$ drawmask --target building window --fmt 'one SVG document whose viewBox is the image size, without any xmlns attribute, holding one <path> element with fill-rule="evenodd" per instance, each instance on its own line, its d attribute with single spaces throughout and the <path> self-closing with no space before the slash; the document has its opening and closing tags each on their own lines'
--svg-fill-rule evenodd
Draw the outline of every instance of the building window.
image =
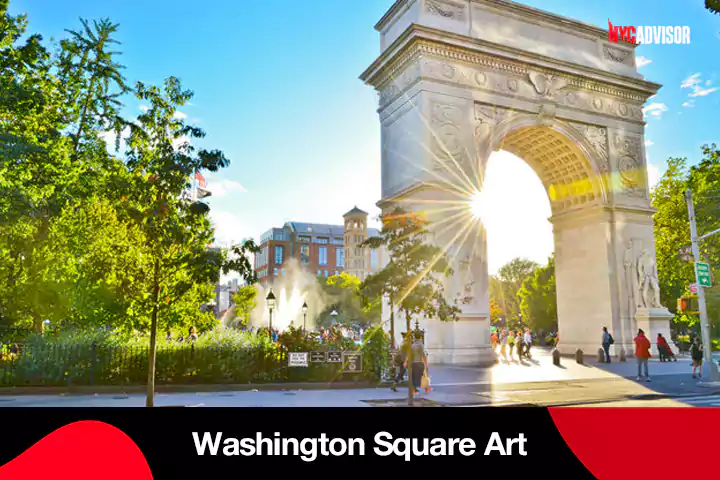
<svg viewBox="0 0 720 480">
<path fill-rule="evenodd" d="M 329 271 L 325 270 L 324 273 L 324 277 L 328 277 L 329 275 Z"/>
<path fill-rule="evenodd" d="M 320 270 L 317 271 L 317 275 L 318 277 L 322 276 L 322 271 Z"/>
<path fill-rule="evenodd" d="M 319 252 L 319 265 L 323 265 L 321 266 L 327 265 L 328 261 L 328 247 L 326 246 L 320 246 L 318 250 Z"/>
<path fill-rule="evenodd" d="M 371 250 L 371 254 L 370 263 L 371 261 L 370 267 L 371 269 L 375 269 L 379 267 L 379 252 L 376 248 Z"/>
<path fill-rule="evenodd" d="M 284 268 L 282 268 L 281 275 L 284 276 L 285 276 L 286 269 Z"/>
<path fill-rule="evenodd" d="M 329 243 L 329 239 L 326 237 L 318 237 L 315 239 L 315 243 L 322 244 L 327 244 Z"/>
<path fill-rule="evenodd" d="M 336 270 L 334 273 L 334 275 L 339 275 L 339 272 Z"/>
<path fill-rule="evenodd" d="M 275 246 L 275 264 L 280 266 L 283 262 L 284 250 L 282 246 Z"/>
<path fill-rule="evenodd" d="M 344 267 L 345 263 L 343 262 L 345 261 L 344 248 L 337 248 L 336 251 L 336 266 L 343 267 Z"/>
<path fill-rule="evenodd" d="M 273 275 L 276 276 L 278 275 L 278 268 L 274 268 L 273 271 Z"/>
<path fill-rule="evenodd" d="M 309 260 L 310 246 L 308 245 L 301 245 L 300 252 L 300 258 L 301 262 L 304 266 L 309 264 Z"/>
<path fill-rule="evenodd" d="M 299 241 L 304 243 L 308 243 L 311 241 L 311 237 L 307 236 L 299 236 Z"/>
<path fill-rule="evenodd" d="M 333 238 L 332 243 L 336 245 L 344 245 L 344 239 L 342 238 Z"/>
</svg>

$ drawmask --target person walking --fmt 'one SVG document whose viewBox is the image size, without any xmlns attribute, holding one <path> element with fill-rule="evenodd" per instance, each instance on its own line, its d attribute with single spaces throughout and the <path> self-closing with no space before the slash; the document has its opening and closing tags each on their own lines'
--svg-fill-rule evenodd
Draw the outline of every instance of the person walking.
<svg viewBox="0 0 720 480">
<path fill-rule="evenodd" d="M 499 340 L 497 330 L 492 333 L 491 338 L 491 342 L 492 348 L 494 353 L 497 353 L 497 348 Z"/>
<path fill-rule="evenodd" d="M 645 335 L 643 330 L 639 328 L 637 336 L 633 339 L 636 346 L 635 351 L 635 356 L 637 360 L 638 370 L 637 380 L 640 381 L 642 377 L 642 371 L 643 369 L 646 378 L 646 382 L 650 382 L 651 380 L 649 375 L 648 366 L 649 359 L 651 356 L 650 350 L 651 346 L 649 339 Z"/>
<path fill-rule="evenodd" d="M 423 375 L 424 375 L 428 368 L 427 356 L 422 341 L 417 337 L 412 344 L 410 351 L 412 363 L 412 367 L 411 372 L 412 378 L 410 379 L 408 387 L 412 389 L 412 395 L 417 396 L 421 387 Z M 405 368 L 407 368 L 409 359 L 406 359 L 404 363 Z"/>
<path fill-rule="evenodd" d="M 607 327 L 603 327 L 602 340 L 602 347 L 604 351 L 605 355 L 605 363 L 611 363 L 610 355 L 609 351 L 611 346 L 614 342 L 611 334 L 608 332 Z"/>
<path fill-rule="evenodd" d="M 500 340 L 500 353 L 502 357 L 506 362 L 507 360 L 507 337 L 508 337 L 507 333 L 504 329 L 501 333 Z"/>
<path fill-rule="evenodd" d="M 516 342 L 515 343 L 515 338 L 513 330 L 508 333 L 508 337 L 507 342 L 508 340 L 509 356 L 510 360 L 512 361 L 513 354 L 513 350 Z"/>
<path fill-rule="evenodd" d="M 692 379 L 702 378 L 703 349 L 703 347 L 698 337 L 696 337 L 691 345 L 690 349 L 690 353 L 692 361 L 693 370 L 692 371 Z M 698 374 L 696 377 L 696 370 L 698 370 Z"/>
<path fill-rule="evenodd" d="M 665 337 L 663 337 L 661 333 L 658 333 L 657 339 L 656 343 L 658 348 L 661 362 L 670 361 L 672 360 L 677 361 L 677 359 L 671 349 Z"/>
<path fill-rule="evenodd" d="M 405 366 L 407 359 L 410 346 L 409 335 L 403 341 L 394 357 L 395 373 L 391 389 L 395 392 L 397 392 L 397 385 L 403 380 L 406 373 L 406 368 Z"/>
<path fill-rule="evenodd" d="M 532 359 L 530 350 L 533 342 L 531 332 L 529 328 L 528 327 L 525 331 L 524 338 L 525 349 L 526 348 L 525 354 L 528 359 Z"/>
</svg>

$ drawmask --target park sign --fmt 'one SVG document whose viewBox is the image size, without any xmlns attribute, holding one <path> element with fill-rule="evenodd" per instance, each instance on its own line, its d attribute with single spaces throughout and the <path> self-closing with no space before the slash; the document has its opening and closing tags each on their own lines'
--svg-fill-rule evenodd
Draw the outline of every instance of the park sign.
<svg viewBox="0 0 720 480">
<path fill-rule="evenodd" d="M 343 372 L 346 373 L 362 373 L 362 353 L 353 353 L 343 352 L 343 361 L 344 365 Z"/>
<path fill-rule="evenodd" d="M 310 353 L 310 361 L 313 363 L 325 363 L 327 360 L 327 356 L 326 352 L 316 351 Z"/>
<path fill-rule="evenodd" d="M 696 274 L 699 286 L 704 287 L 710 287 L 711 285 L 710 271 L 709 264 L 705 263 L 695 262 L 695 266 Z"/>
<path fill-rule="evenodd" d="M 288 367 L 308 367 L 308 352 L 288 352 Z"/>
<path fill-rule="evenodd" d="M 330 363 L 342 363 L 343 361 L 343 352 L 339 351 L 331 351 L 327 352 L 327 362 Z"/>
</svg>

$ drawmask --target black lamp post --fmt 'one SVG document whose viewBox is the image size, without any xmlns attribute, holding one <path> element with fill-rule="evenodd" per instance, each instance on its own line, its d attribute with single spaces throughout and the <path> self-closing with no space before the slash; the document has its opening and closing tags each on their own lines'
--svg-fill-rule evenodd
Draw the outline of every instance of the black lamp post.
<svg viewBox="0 0 720 480">
<path fill-rule="evenodd" d="M 335 310 L 334 309 L 331 313 L 333 324 L 333 326 L 336 322 L 336 317 L 338 316 L 338 312 Z"/>
<path fill-rule="evenodd" d="M 275 307 L 275 302 L 276 298 L 273 293 L 272 289 L 270 289 L 270 291 L 267 296 L 266 299 L 269 310 L 269 332 L 272 339 L 272 314 Z"/>
<path fill-rule="evenodd" d="M 304 316 L 303 330 L 306 331 L 306 325 L 307 313 L 308 307 L 306 302 L 304 302 L 302 307 L 302 311 Z"/>
</svg>

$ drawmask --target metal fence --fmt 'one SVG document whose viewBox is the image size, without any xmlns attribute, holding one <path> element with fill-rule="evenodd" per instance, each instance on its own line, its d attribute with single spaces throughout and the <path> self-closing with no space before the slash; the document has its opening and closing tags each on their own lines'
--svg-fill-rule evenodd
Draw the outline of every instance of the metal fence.
<svg viewBox="0 0 720 480">
<path fill-rule="evenodd" d="M 122 385 L 141 384 L 147 381 L 149 348 L 130 346 L 113 347 L 90 345 L 56 345 L 0 344 L 0 386 L 47 386 Z M 158 346 L 156 356 L 156 384 L 226 383 L 230 384 L 297 381 L 323 381 L 368 379 L 370 373 L 367 368 L 361 375 L 343 375 L 342 364 L 311 364 L 306 368 L 288 368 L 287 352 L 282 349 L 219 347 L 198 347 L 193 343 L 169 346 Z"/>
</svg>

